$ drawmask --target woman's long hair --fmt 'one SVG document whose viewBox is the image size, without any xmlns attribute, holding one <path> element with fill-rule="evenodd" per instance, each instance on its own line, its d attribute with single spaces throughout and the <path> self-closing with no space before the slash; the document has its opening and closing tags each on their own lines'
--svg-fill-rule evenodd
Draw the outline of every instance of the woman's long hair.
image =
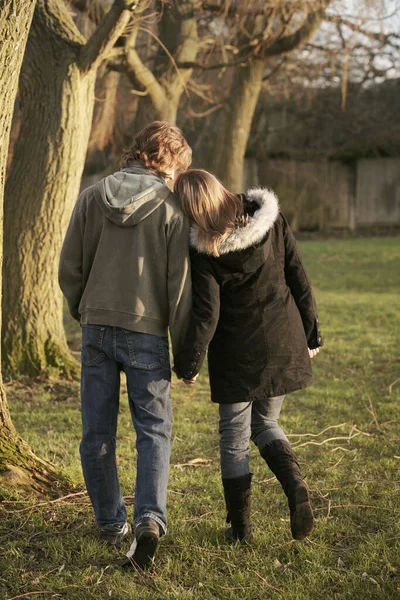
<svg viewBox="0 0 400 600">
<path fill-rule="evenodd" d="M 191 169 L 182 173 L 177 177 L 174 188 L 179 198 L 183 212 L 198 226 L 198 239 L 201 246 L 206 248 L 207 252 L 215 256 L 219 256 L 219 249 L 232 230 L 245 224 L 245 218 L 243 214 L 243 204 L 241 198 L 228 191 L 214 175 L 204 170 Z"/>
</svg>

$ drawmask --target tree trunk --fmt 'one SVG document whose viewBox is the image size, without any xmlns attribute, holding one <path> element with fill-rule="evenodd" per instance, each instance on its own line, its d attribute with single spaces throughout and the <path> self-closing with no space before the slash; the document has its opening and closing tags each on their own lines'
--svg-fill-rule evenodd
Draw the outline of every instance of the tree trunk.
<svg viewBox="0 0 400 600">
<path fill-rule="evenodd" d="M 135 131 L 138 132 L 147 124 L 155 120 L 165 121 L 176 126 L 177 114 L 180 102 L 181 92 L 174 93 L 173 83 L 169 88 L 164 88 L 164 98 L 162 102 L 159 106 L 155 106 L 155 105 L 151 98 L 147 97 L 140 98 L 138 106 L 138 110 L 135 119 Z"/>
<path fill-rule="evenodd" d="M 96 95 L 96 102 L 90 136 L 88 149 L 88 153 L 103 152 L 113 143 L 114 139 L 117 102 L 118 88 L 121 75 L 119 72 L 107 70 L 105 67 L 99 82 L 99 89 Z"/>
<path fill-rule="evenodd" d="M 193 72 L 193 68 L 178 68 L 177 64 L 195 61 L 198 51 L 199 42 L 197 29 L 196 0 L 190 0 L 173 3 L 169 9 L 162 12 L 159 35 L 163 46 L 159 45 L 155 62 L 154 72 L 162 73 L 158 79 L 142 62 L 135 50 L 128 52 L 127 58 L 128 66 L 132 80 L 142 85 L 149 93 L 140 99 L 134 127 L 138 131 L 148 123 L 154 120 L 166 121 L 176 126 L 177 117 L 180 101 Z"/>
<path fill-rule="evenodd" d="M 1 487 L 11 489 L 28 490 L 43 493 L 51 492 L 54 494 L 61 490 L 66 490 L 71 485 L 67 478 L 50 463 L 41 459 L 33 453 L 29 446 L 18 436 L 12 423 L 2 382 L 0 388 L 0 499 L 2 495 Z"/>
<path fill-rule="evenodd" d="M 3 308 L 3 364 L 6 372 L 12 374 L 20 373 L 33 376 L 55 370 L 65 375 L 74 375 L 79 366 L 68 351 L 63 324 L 63 300 L 57 282 L 58 263 L 62 240 L 73 205 L 78 195 L 89 136 L 94 102 L 95 69 L 83 74 L 77 67 L 77 53 L 85 40 L 79 35 L 63 3 L 39 1 L 33 19 L 21 73 L 21 128 L 5 192 L 5 222 Z"/>
<path fill-rule="evenodd" d="M 5 171 L 7 159 L 7 154 L 13 109 L 18 85 L 18 78 L 34 8 L 35 0 L 5 0 L 0 7 L 0 264 L 2 251 L 3 213 L 3 202 Z M 9 412 L 0 372 L 0 482 L 10 485 L 14 488 L 22 483 L 26 487 L 42 490 L 49 482 L 59 478 L 55 470 L 49 463 L 42 461 L 33 454 L 27 445 L 18 436 L 13 426 Z"/>
<path fill-rule="evenodd" d="M 236 68 L 226 110 L 222 116 L 224 120 L 223 125 L 216 138 L 215 150 L 213 163 L 214 167 L 213 171 L 231 191 L 235 193 L 242 192 L 243 167 L 246 149 L 254 114 L 261 89 L 264 69 L 264 59 L 251 60 L 246 66 Z"/>
<path fill-rule="evenodd" d="M 68 351 L 63 325 L 63 299 L 57 281 L 58 263 L 63 237 L 73 205 L 78 195 L 88 142 L 93 112 L 95 79 L 98 68 L 124 30 L 140 0 L 132 0 L 128 5 L 122 0 L 116 0 L 88 41 L 79 33 L 63 0 L 38 0 L 29 37 L 21 75 L 21 128 L 6 188 L 5 221 L 4 315 L 3 348 L 5 369 L 12 374 L 18 373 L 30 375 L 45 374 L 55 370 L 62 374 L 74 375 L 79 366 Z"/>
</svg>

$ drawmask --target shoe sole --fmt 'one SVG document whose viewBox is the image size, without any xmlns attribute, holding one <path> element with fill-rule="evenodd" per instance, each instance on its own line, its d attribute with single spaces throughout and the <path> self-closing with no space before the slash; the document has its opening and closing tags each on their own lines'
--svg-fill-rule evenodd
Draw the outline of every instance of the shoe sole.
<svg viewBox="0 0 400 600">
<path fill-rule="evenodd" d="M 132 557 L 126 556 L 121 560 L 120 567 L 126 568 L 129 567 L 138 568 L 143 571 L 148 569 L 152 565 L 154 556 L 159 543 L 159 539 L 153 535 L 149 535 L 143 534 L 137 542 L 136 548 Z"/>
<path fill-rule="evenodd" d="M 299 540 L 303 539 L 309 535 L 313 531 L 315 524 L 308 490 L 306 486 L 299 486 L 295 491 L 294 499 L 295 503 L 295 511 L 291 523 L 291 529 L 293 538 Z"/>
<path fill-rule="evenodd" d="M 159 541 L 156 537 L 150 536 L 142 535 L 137 544 L 137 548 L 133 557 L 133 561 L 140 569 L 145 570 L 152 564 L 153 560 Z"/>
</svg>

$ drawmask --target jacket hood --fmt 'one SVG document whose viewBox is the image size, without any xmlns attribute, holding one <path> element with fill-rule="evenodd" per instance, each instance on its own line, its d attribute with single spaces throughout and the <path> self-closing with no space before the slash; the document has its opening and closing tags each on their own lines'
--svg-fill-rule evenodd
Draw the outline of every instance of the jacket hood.
<svg viewBox="0 0 400 600">
<path fill-rule="evenodd" d="M 244 227 L 239 227 L 231 231 L 229 235 L 220 247 L 219 252 L 221 256 L 233 252 L 242 251 L 252 247 L 261 242 L 268 232 L 273 226 L 279 215 L 279 207 L 278 198 L 272 190 L 265 188 L 252 188 L 246 193 L 246 197 L 249 202 L 254 202 L 258 206 L 253 215 L 249 217 L 248 222 Z M 197 225 L 192 225 L 190 233 L 190 245 L 201 253 L 209 254 L 203 242 L 198 238 L 199 231 Z"/>
<path fill-rule="evenodd" d="M 136 225 L 147 217 L 160 206 L 171 192 L 161 176 L 141 166 L 137 165 L 117 172 L 105 178 L 96 185 L 96 199 L 100 208 L 107 218 L 116 224 L 123 227 L 130 227 Z"/>
</svg>

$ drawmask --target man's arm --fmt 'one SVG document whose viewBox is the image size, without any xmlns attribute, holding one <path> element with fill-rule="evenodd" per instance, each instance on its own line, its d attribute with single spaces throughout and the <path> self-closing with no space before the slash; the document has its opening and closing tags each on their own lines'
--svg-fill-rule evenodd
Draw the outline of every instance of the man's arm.
<svg viewBox="0 0 400 600">
<path fill-rule="evenodd" d="M 309 348 L 314 349 L 323 345 L 319 323 L 316 304 L 310 281 L 299 252 L 296 240 L 284 216 L 281 215 L 283 226 L 283 234 L 285 249 L 285 275 L 286 281 L 298 308 L 301 316 Z"/>
<path fill-rule="evenodd" d="M 168 267 L 167 276 L 167 283 L 169 310 L 169 328 L 171 337 L 173 353 L 174 357 L 178 354 L 182 346 L 185 336 L 188 324 L 191 309 L 192 297 L 189 251 L 189 222 L 187 218 L 180 214 L 169 226 L 167 245 L 167 263 Z"/>
<path fill-rule="evenodd" d="M 67 300 L 69 311 L 72 317 L 78 321 L 80 320 L 79 310 L 78 310 L 83 291 L 83 271 L 82 267 L 83 247 L 84 225 L 83 203 L 79 198 L 73 211 L 61 251 L 59 267 L 59 284 L 62 291 Z"/>
<path fill-rule="evenodd" d="M 176 358 L 175 369 L 178 376 L 186 380 L 192 379 L 199 371 L 204 360 L 208 346 L 212 339 L 219 321 L 220 303 L 220 287 L 214 276 L 211 264 L 207 259 L 195 254 L 192 259 L 192 275 L 193 305 L 188 328 L 182 351 Z"/>
</svg>

